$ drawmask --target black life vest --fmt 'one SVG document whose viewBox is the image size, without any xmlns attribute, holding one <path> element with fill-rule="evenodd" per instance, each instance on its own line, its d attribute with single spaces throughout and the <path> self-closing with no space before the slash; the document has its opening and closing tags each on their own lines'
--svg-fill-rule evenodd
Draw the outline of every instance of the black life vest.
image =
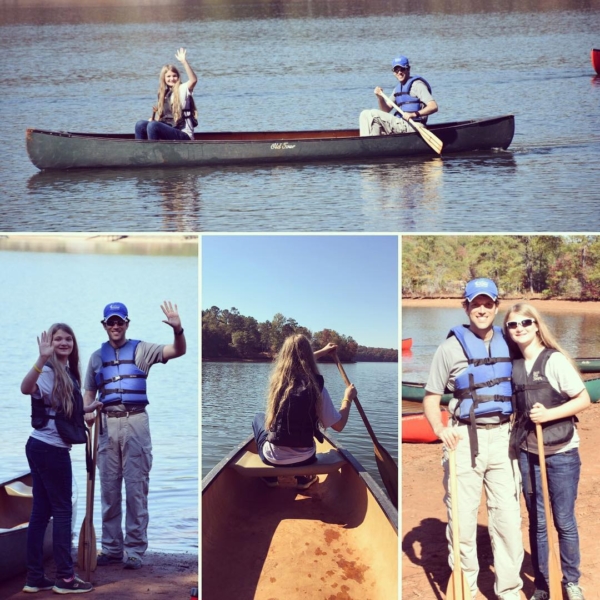
<svg viewBox="0 0 600 600">
<path fill-rule="evenodd" d="M 267 439 L 272 445 L 303 448 L 313 446 L 313 437 L 323 443 L 324 438 L 318 426 L 317 399 L 305 381 L 299 381 L 295 385 L 287 400 L 279 411 L 268 433 Z M 320 375 L 315 375 L 321 393 L 324 385 L 324 378 Z"/>
<path fill-rule="evenodd" d="M 191 121 L 192 129 L 198 126 L 196 105 L 192 95 L 188 93 L 185 104 L 182 110 L 182 115 L 179 119 L 175 124 L 174 127 L 181 130 L 185 128 L 187 118 Z"/>
<path fill-rule="evenodd" d="M 529 418 L 529 413 L 532 406 L 538 402 L 548 408 L 561 405 L 568 401 L 562 394 L 551 386 L 546 375 L 546 366 L 549 358 L 557 350 L 545 348 L 536 359 L 531 371 L 527 375 L 524 358 L 516 359 L 513 363 L 513 385 L 516 419 L 511 435 L 511 447 L 516 454 L 530 432 L 535 432 L 535 425 Z M 568 417 L 542 424 L 544 446 L 562 445 L 570 441 L 573 436 L 575 417 Z"/>
<path fill-rule="evenodd" d="M 46 426 L 50 418 L 54 419 L 56 426 L 58 432 L 64 442 L 70 444 L 77 444 L 86 443 L 88 432 L 84 419 L 84 409 L 83 398 L 79 383 L 73 374 L 67 368 L 67 371 L 72 381 L 73 385 L 72 399 L 73 409 L 71 416 L 69 418 L 61 409 L 56 410 L 55 415 L 49 415 L 50 407 L 45 405 L 43 398 L 35 398 L 31 397 L 31 405 L 32 409 L 31 420 L 31 424 L 34 429 L 40 429 Z M 47 363 L 46 366 L 53 370 L 52 365 Z"/>
</svg>

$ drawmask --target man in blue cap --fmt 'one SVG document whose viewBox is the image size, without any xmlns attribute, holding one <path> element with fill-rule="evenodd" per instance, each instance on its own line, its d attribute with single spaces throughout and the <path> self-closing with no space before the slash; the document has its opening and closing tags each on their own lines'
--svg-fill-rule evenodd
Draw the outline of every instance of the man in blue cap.
<svg viewBox="0 0 600 600">
<path fill-rule="evenodd" d="M 477 596 L 479 568 L 476 543 L 478 511 L 483 487 L 486 491 L 489 532 L 494 555 L 495 595 L 501 600 L 519 600 L 523 583 L 519 574 L 524 554 L 522 539 L 519 497 L 520 481 L 517 462 L 509 455 L 510 419 L 512 412 L 512 365 L 508 347 L 501 328 L 493 325 L 499 306 L 497 285 L 489 278 L 476 278 L 466 284 L 463 306 L 470 323 L 452 328 L 447 338 L 436 350 L 425 388 L 424 411 L 433 431 L 445 443 L 443 456 L 445 497 L 448 513 L 449 564 L 453 569 L 452 536 L 452 519 L 458 518 L 461 565 L 470 587 L 473 599 Z M 449 476 L 449 451 L 455 452 L 457 480 L 458 515 L 452 515 Z M 447 426 L 443 426 L 440 410 L 441 397 L 447 390 L 454 393 L 448 407 L 451 419 Z"/>
<path fill-rule="evenodd" d="M 406 119 L 410 118 L 414 121 L 425 124 L 428 116 L 438 111 L 438 106 L 432 96 L 431 87 L 424 78 L 417 76 L 411 77 L 409 59 L 404 56 L 398 56 L 392 62 L 392 69 L 398 82 L 393 94 L 392 100 L 405 113 L 403 118 L 393 107 L 388 105 L 381 95 L 383 91 L 381 87 L 376 87 L 374 91 L 379 103 L 379 109 L 368 109 L 361 112 L 359 119 L 360 136 L 374 136 L 410 132 L 415 131 Z"/>
<path fill-rule="evenodd" d="M 166 301 L 160 306 L 166 318 L 162 322 L 172 327 L 174 337 L 171 345 L 153 344 L 127 338 L 126 333 L 130 322 L 126 306 L 118 302 L 108 304 L 104 310 L 102 324 L 109 338 L 90 358 L 86 375 L 84 402 L 89 405 L 97 398 L 103 403 L 98 452 L 98 464 L 101 486 L 102 522 L 102 549 L 97 558 L 97 565 L 102 566 L 123 562 L 126 569 L 142 568 L 142 558 L 147 548 L 149 474 L 152 463 L 152 450 L 148 416 L 146 408 L 149 402 L 146 387 L 146 380 L 151 366 L 183 355 L 186 351 L 186 341 L 176 305 Z M 125 481 L 126 505 L 125 538 L 122 529 L 122 486 Z"/>
</svg>

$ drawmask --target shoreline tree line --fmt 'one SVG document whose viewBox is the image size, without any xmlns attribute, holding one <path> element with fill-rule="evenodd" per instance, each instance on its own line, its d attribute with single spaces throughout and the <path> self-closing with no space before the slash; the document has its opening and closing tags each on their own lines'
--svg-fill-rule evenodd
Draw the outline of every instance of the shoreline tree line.
<svg viewBox="0 0 600 600">
<path fill-rule="evenodd" d="M 398 362 L 398 350 L 361 346 L 353 338 L 328 329 L 313 333 L 307 328 L 298 324 L 296 320 L 286 317 L 280 313 L 275 314 L 272 320 L 268 320 L 260 323 L 253 317 L 243 315 L 234 307 L 228 310 L 213 306 L 202 311 L 202 359 L 207 360 L 262 360 L 269 361 L 273 359 L 288 336 L 294 333 L 304 334 L 311 342 L 312 347 L 316 350 L 331 342 L 338 346 L 337 353 L 341 361 L 348 362 L 366 361 L 375 362 Z"/>
<path fill-rule="evenodd" d="M 503 297 L 555 299 L 591 301 L 600 299 L 600 236 L 586 235 L 561 236 L 543 235 L 508 235 L 454 236 L 433 235 L 429 236 L 404 236 L 402 244 L 402 297 L 410 298 L 461 297 L 467 281 L 477 277 L 488 277 L 495 280 Z"/>
</svg>

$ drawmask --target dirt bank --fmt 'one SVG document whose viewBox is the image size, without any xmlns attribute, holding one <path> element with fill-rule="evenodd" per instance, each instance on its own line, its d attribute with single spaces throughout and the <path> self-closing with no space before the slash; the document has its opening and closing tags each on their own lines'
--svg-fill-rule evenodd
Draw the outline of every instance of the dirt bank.
<svg viewBox="0 0 600 600">
<path fill-rule="evenodd" d="M 124 570 L 121 565 L 112 565 L 105 567 L 98 567 L 91 577 L 94 589 L 88 598 L 102 598 L 113 600 L 132 600 L 157 598 L 179 600 L 189 600 L 191 590 L 198 587 L 198 556 L 194 554 L 173 554 L 154 552 L 147 552 L 144 558 L 144 565 L 140 570 Z M 26 579 L 24 573 L 0 584 L 0 596 L 2 600 L 22 599 L 28 596 L 21 591 Z M 37 593 L 34 598 L 58 598 L 51 590 Z M 46 568 L 47 577 L 53 575 L 53 563 L 49 561 Z"/>
<path fill-rule="evenodd" d="M 442 448 L 440 443 L 428 444 L 402 444 L 402 600 L 442 600 L 450 573 L 447 561 L 447 544 L 445 533 L 447 518 L 443 503 L 443 492 L 441 458 Z M 594 404 L 580 415 L 579 431 L 581 438 L 582 471 L 576 510 L 580 537 L 582 578 L 580 582 L 584 590 L 586 600 L 600 600 L 600 520 L 598 516 L 598 499 L 600 495 L 600 474 L 595 451 L 600 423 L 600 404 Z M 482 499 L 478 520 L 478 547 L 480 570 L 478 599 L 495 600 L 493 589 L 493 555 L 487 531 L 487 518 L 484 507 L 486 499 Z M 530 598 L 534 590 L 527 530 L 528 520 L 526 509 L 522 501 L 522 534 L 525 546 L 525 559 L 521 572 L 524 582 L 524 598 Z"/>
</svg>

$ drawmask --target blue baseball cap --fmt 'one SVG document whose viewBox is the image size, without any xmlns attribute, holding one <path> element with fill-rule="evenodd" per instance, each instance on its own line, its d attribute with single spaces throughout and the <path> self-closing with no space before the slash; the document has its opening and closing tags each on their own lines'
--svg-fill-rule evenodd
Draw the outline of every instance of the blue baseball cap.
<svg viewBox="0 0 600 600">
<path fill-rule="evenodd" d="M 108 320 L 111 316 L 116 316 L 124 320 L 128 321 L 128 312 L 127 308 L 124 304 L 117 302 L 106 305 L 104 309 L 104 321 Z"/>
<path fill-rule="evenodd" d="M 487 278 L 478 278 L 472 280 L 467 283 L 464 296 L 467 301 L 470 302 L 478 295 L 485 295 L 489 297 L 494 301 L 496 301 L 498 297 L 498 290 L 496 284 L 491 280 Z"/>
<path fill-rule="evenodd" d="M 410 68 L 410 66 L 409 59 L 405 56 L 401 56 L 394 58 L 394 59 L 392 63 L 392 70 L 393 70 L 397 67 Z"/>
</svg>

